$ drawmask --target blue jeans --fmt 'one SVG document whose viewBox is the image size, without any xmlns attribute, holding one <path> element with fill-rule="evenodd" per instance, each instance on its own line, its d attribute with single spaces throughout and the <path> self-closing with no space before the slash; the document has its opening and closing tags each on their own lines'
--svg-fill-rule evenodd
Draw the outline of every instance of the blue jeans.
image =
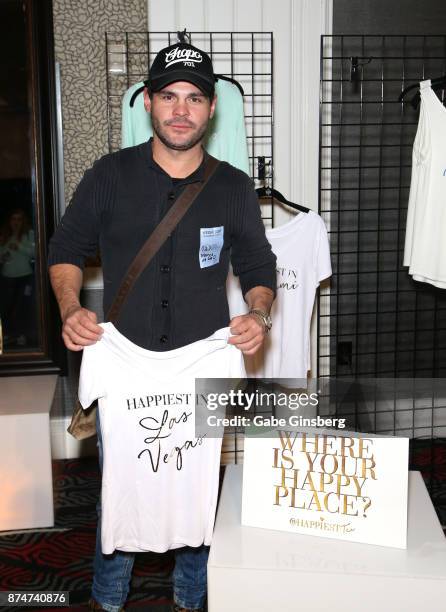
<svg viewBox="0 0 446 612">
<path fill-rule="evenodd" d="M 124 604 L 128 595 L 135 554 L 117 551 L 110 555 L 104 555 L 101 551 L 101 504 L 99 499 L 97 504 L 98 522 L 97 526 L 92 597 L 106 610 L 110 612 L 117 612 Z M 207 580 L 207 563 L 209 551 L 209 547 L 203 545 L 197 548 L 183 547 L 175 550 L 175 567 L 173 573 L 173 586 L 175 603 L 179 606 L 192 609 L 202 607 L 206 596 Z M 102 441 L 98 409 L 97 414 L 97 422 L 99 462 L 101 471 L 103 462 Z"/>
</svg>

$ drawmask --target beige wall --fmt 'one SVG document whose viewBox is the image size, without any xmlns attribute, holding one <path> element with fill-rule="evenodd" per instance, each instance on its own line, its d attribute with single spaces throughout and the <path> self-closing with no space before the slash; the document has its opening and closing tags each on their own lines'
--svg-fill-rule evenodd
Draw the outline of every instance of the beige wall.
<svg viewBox="0 0 446 612">
<path fill-rule="evenodd" d="M 105 59 L 105 32 L 118 31 L 145 31 L 147 27 L 147 9 L 146 0 L 53 0 L 55 51 L 56 60 L 61 66 L 61 76 L 65 179 L 65 196 L 67 204 L 76 186 L 86 169 L 95 159 L 108 152 L 107 135 L 107 111 Z"/>
<path fill-rule="evenodd" d="M 53 0 L 53 12 L 56 61 L 60 63 L 61 75 L 64 150 L 65 196 L 67 205 L 74 190 L 84 172 L 95 159 L 108 152 L 107 98 L 105 60 L 105 32 L 147 31 L 147 13 L 146 0 Z M 63 419 L 71 414 L 77 395 L 80 354 L 68 351 L 68 377 L 59 377 L 51 412 L 53 455 L 58 458 L 68 458 L 95 451 L 94 446 L 77 444 L 65 433 L 66 423 Z M 84 292 L 82 302 L 86 307 L 99 312 L 102 292 Z"/>
</svg>

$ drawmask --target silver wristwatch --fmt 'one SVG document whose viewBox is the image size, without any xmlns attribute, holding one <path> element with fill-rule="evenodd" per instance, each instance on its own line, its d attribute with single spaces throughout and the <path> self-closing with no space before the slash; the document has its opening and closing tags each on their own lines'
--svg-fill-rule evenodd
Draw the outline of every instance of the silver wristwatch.
<svg viewBox="0 0 446 612">
<path fill-rule="evenodd" d="M 257 316 L 262 322 L 264 326 L 265 330 L 266 334 L 267 333 L 271 330 L 272 326 L 272 321 L 271 316 L 267 313 L 260 309 L 254 308 L 249 311 L 249 314 L 253 314 Z"/>
</svg>

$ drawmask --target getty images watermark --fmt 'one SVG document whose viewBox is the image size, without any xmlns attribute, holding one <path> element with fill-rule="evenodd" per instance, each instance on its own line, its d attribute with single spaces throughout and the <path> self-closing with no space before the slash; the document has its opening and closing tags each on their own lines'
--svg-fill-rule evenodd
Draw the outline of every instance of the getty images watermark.
<svg viewBox="0 0 446 612">
<path fill-rule="evenodd" d="M 334 430 L 367 431 L 377 427 L 382 431 L 394 432 L 394 414 L 398 415 L 399 429 L 413 429 L 415 419 L 419 428 L 446 427 L 446 378 L 427 379 L 341 378 L 322 377 L 318 379 L 196 379 L 195 390 L 196 394 L 195 429 L 196 434 L 215 438 L 223 436 L 225 426 L 254 435 L 265 433 L 269 430 L 285 429 L 295 431 L 318 428 L 329 428 Z"/>
<path fill-rule="evenodd" d="M 232 408 L 242 407 L 244 411 L 252 413 L 248 415 L 221 416 L 217 414 L 210 414 L 207 418 L 207 424 L 211 427 L 231 426 L 240 427 L 246 427 L 251 425 L 265 427 L 284 427 L 289 425 L 299 427 L 330 427 L 345 428 L 345 418 L 334 418 L 317 415 L 311 417 L 300 414 L 292 414 L 285 416 L 278 416 L 269 413 L 255 412 L 270 406 L 277 409 L 284 408 L 294 412 L 299 409 L 318 406 L 319 400 L 317 393 L 295 392 L 270 392 L 260 391 L 256 389 L 253 393 L 240 390 L 232 390 L 227 393 L 211 393 L 207 395 L 207 410 L 214 411 L 220 408 L 234 407 Z"/>
<path fill-rule="evenodd" d="M 246 385 L 242 388 L 230 388 L 229 384 L 225 387 L 221 380 L 203 380 L 203 385 L 198 384 L 196 389 L 197 393 L 196 430 L 200 433 L 215 437 L 222 435 L 222 429 L 226 427 L 244 428 L 253 427 L 266 429 L 279 428 L 329 428 L 344 429 L 346 425 L 346 419 L 330 415 L 321 415 L 320 410 L 320 391 L 308 389 L 277 388 L 273 385 L 256 384 L 255 388 L 251 385 Z M 227 379 L 226 383 L 234 382 Z"/>
</svg>

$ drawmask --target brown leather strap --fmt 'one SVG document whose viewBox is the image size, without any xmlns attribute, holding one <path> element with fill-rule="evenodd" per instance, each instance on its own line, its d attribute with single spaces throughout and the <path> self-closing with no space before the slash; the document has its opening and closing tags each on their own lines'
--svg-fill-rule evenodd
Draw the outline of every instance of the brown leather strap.
<svg viewBox="0 0 446 612">
<path fill-rule="evenodd" d="M 117 320 L 123 304 L 139 276 L 159 250 L 169 235 L 170 235 L 214 173 L 220 162 L 210 155 L 206 155 L 206 159 L 204 171 L 204 181 L 200 183 L 193 183 L 188 185 L 169 210 L 144 244 L 128 269 L 125 277 L 121 284 L 113 302 L 107 314 L 106 320 L 113 322 Z"/>
</svg>

